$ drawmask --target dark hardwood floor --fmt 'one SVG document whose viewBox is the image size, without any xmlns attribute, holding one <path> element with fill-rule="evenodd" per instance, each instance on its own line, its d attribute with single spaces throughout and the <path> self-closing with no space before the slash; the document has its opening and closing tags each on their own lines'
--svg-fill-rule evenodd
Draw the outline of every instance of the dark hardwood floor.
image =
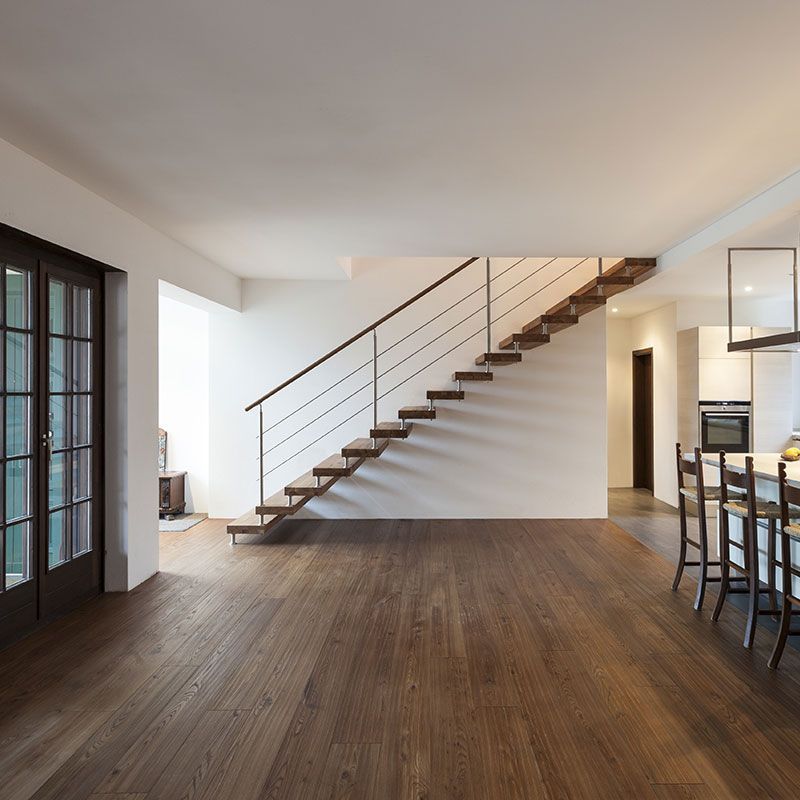
<svg viewBox="0 0 800 800">
<path fill-rule="evenodd" d="M 609 521 L 289 521 L 261 543 L 227 547 L 223 522 L 211 520 L 185 533 L 162 534 L 162 572 L 129 595 L 106 595 L 0 653 L 0 797 L 105 800 L 349 798 L 576 799 L 797 798 L 800 777 L 800 653 L 788 652 L 777 674 L 765 666 L 773 635 L 760 630 L 753 653 L 741 648 L 742 612 L 728 607 L 719 625 L 692 611 L 693 581 L 672 593 L 673 564 Z"/>
</svg>

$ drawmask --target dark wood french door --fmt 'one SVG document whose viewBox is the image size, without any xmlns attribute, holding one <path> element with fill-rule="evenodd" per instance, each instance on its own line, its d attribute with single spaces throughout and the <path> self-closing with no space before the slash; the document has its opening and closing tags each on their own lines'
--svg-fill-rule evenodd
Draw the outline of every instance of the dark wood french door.
<svg viewBox="0 0 800 800">
<path fill-rule="evenodd" d="M 3 554 L 0 575 L 0 645 L 70 608 L 102 590 L 102 383 L 102 285 L 99 277 L 85 270 L 73 269 L 62 259 L 49 259 L 0 243 L 0 498 L 0 548 Z"/>
</svg>

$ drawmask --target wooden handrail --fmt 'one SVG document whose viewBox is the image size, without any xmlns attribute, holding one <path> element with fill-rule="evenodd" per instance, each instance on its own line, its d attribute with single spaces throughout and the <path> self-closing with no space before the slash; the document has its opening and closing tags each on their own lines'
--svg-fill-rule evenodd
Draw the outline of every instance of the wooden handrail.
<svg viewBox="0 0 800 800">
<path fill-rule="evenodd" d="M 467 260 L 424 289 L 389 312 L 382 317 L 300 371 L 282 383 L 247 406 L 244 411 L 248 412 L 320 365 L 378 327 L 385 322 L 435 289 L 477 261 L 479 257 L 472 257 Z"/>
</svg>

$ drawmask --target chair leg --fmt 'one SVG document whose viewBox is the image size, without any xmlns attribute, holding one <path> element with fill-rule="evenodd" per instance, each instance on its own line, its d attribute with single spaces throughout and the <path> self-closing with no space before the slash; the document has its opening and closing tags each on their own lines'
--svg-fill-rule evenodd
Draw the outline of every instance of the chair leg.
<svg viewBox="0 0 800 800">
<path fill-rule="evenodd" d="M 672 585 L 672 590 L 677 591 L 684 571 L 687 551 L 687 525 L 686 502 L 685 496 L 681 495 L 679 499 L 680 533 L 681 534 L 680 545 L 679 558 L 675 576 Z"/>
<path fill-rule="evenodd" d="M 768 662 L 768 667 L 773 670 L 778 668 L 789 634 L 791 619 L 792 605 L 784 594 L 782 605 L 782 609 L 779 632 L 772 652 Z"/>
<path fill-rule="evenodd" d="M 777 616 L 778 612 L 777 594 L 776 587 L 776 549 L 777 527 L 775 519 L 769 519 L 768 524 L 767 560 L 768 570 L 768 578 L 769 598 L 770 608 L 773 612 L 773 616 Z"/>
<path fill-rule="evenodd" d="M 718 520 L 720 539 L 720 584 L 718 598 L 712 616 L 712 621 L 717 622 L 725 603 L 726 597 L 730 584 L 730 567 L 728 561 L 730 557 L 729 532 L 729 525 L 728 516 L 720 506 Z"/>
<path fill-rule="evenodd" d="M 745 536 L 750 556 L 748 565 L 750 581 L 749 586 L 749 594 L 748 615 L 743 644 L 745 648 L 752 649 L 758 621 L 759 593 L 760 581 L 759 577 L 758 532 L 758 521 L 747 518 L 744 522 L 744 527 L 749 529 Z"/>
<path fill-rule="evenodd" d="M 716 604 L 711 618 L 714 622 L 718 621 L 725 603 L 727 593 L 729 588 L 730 580 L 730 567 L 727 562 L 727 553 L 724 548 L 721 558 L 721 575 L 719 592 Z"/>
<path fill-rule="evenodd" d="M 700 552 L 700 565 L 698 577 L 698 583 L 694 606 L 695 610 L 700 611 L 703 606 L 708 577 L 708 569 L 709 565 L 708 552 L 708 536 L 706 510 L 704 505 L 702 508 L 698 506 L 698 520 Z"/>
</svg>

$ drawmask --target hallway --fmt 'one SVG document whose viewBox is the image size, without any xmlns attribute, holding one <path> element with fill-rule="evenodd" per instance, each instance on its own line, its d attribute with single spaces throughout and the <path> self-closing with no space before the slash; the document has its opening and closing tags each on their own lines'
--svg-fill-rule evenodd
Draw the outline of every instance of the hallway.
<svg viewBox="0 0 800 800">
<path fill-rule="evenodd" d="M 128 595 L 106 595 L 0 653 L 0 759 L 6 799 L 55 799 L 256 798 L 661 798 L 794 797 L 800 778 L 800 653 L 788 651 L 779 673 L 768 673 L 765 663 L 773 636 L 763 629 L 752 654 L 741 648 L 742 613 L 729 607 L 716 627 L 691 611 L 692 581 L 671 593 L 672 565 L 609 521 L 289 521 L 267 542 L 227 547 L 223 521 L 210 520 L 186 533 L 162 534 L 162 572 Z"/>
</svg>

